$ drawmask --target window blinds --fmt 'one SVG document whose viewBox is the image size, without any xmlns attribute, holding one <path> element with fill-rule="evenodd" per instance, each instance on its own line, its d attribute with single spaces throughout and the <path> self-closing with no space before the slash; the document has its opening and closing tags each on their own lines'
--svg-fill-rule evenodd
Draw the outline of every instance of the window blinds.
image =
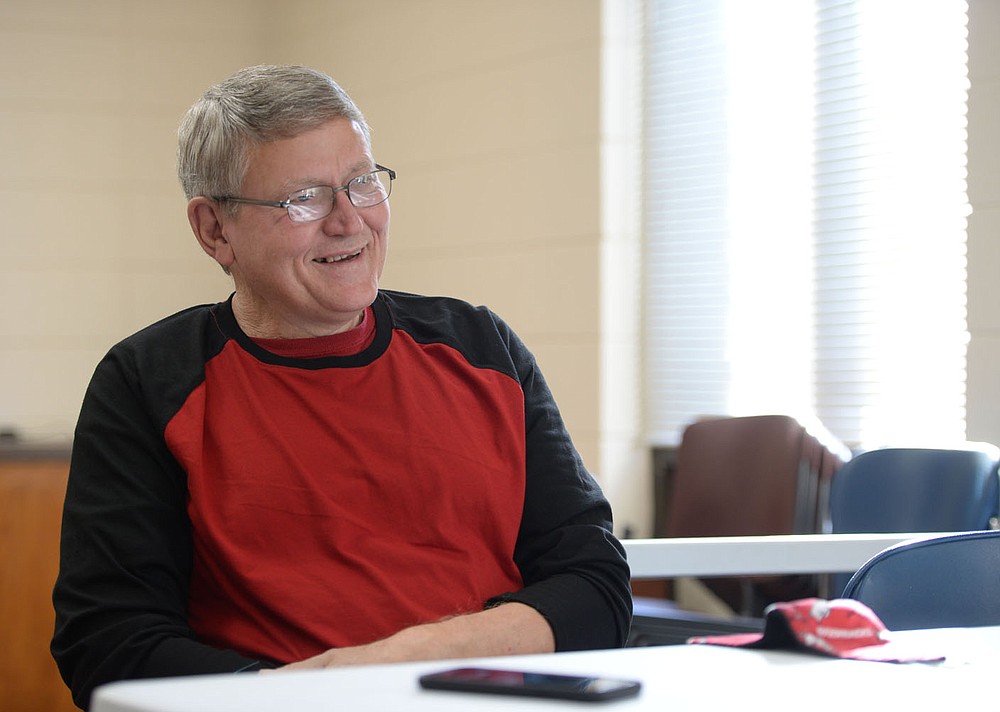
<svg viewBox="0 0 1000 712">
<path fill-rule="evenodd" d="M 952 441 L 964 438 L 965 290 L 965 194 L 966 4 L 908 0 L 756 0 L 649 0 L 646 13 L 645 62 L 645 271 L 647 431 L 653 443 L 676 443 L 683 426 L 698 416 L 779 412 L 820 419 L 836 436 L 853 445 Z"/>
</svg>

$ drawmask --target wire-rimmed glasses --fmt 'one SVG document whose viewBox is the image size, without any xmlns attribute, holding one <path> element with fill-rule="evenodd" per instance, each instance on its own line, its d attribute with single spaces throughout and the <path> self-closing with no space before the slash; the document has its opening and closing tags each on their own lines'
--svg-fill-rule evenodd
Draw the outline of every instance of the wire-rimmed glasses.
<svg viewBox="0 0 1000 712">
<path fill-rule="evenodd" d="M 337 192 L 346 192 L 349 200 L 357 208 L 373 207 L 385 201 L 390 196 L 392 183 L 396 176 L 395 170 L 376 164 L 376 170 L 357 176 L 344 185 L 337 187 L 321 185 L 305 188 L 291 193 L 284 201 L 271 201 L 228 196 L 217 196 L 213 199 L 222 202 L 233 202 L 285 209 L 292 222 L 309 222 L 325 218 L 333 211 Z"/>
</svg>

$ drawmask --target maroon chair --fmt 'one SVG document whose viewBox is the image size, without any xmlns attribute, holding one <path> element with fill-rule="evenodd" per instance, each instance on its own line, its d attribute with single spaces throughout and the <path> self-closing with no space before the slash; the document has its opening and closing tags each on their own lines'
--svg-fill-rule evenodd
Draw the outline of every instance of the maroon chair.
<svg viewBox="0 0 1000 712">
<path fill-rule="evenodd" d="M 820 532 L 825 515 L 823 509 L 829 480 L 844 459 L 845 448 L 825 434 L 808 430 L 801 422 L 784 414 L 704 419 L 691 424 L 684 430 L 672 477 L 663 530 L 657 536 L 676 537 L 770 535 Z M 704 583 L 738 614 L 757 617 L 770 602 L 818 595 L 819 578 L 811 575 L 703 579 Z"/>
</svg>

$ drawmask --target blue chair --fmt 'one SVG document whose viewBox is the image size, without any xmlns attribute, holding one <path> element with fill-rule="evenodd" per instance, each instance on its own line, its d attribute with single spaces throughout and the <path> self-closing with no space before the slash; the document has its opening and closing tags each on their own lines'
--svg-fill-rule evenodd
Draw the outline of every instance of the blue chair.
<svg viewBox="0 0 1000 712">
<path fill-rule="evenodd" d="M 991 444 L 970 443 L 968 449 L 891 448 L 867 451 L 856 456 L 839 469 L 832 479 L 829 503 L 831 530 L 835 533 L 952 532 L 995 529 L 1000 515 L 1000 478 L 998 474 L 999 451 Z M 849 575 L 837 575 L 832 578 L 831 592 L 841 591 Z"/>
<path fill-rule="evenodd" d="M 858 600 L 873 610 L 891 631 L 922 628 L 1000 625 L 1000 531 L 977 531 L 901 543 L 877 554 L 855 573 L 844 590 L 843 597 Z"/>
</svg>

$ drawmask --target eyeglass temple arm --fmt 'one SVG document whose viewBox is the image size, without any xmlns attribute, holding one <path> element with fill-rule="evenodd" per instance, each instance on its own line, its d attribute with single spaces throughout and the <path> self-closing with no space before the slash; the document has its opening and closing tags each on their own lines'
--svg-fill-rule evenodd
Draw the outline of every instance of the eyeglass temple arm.
<svg viewBox="0 0 1000 712">
<path fill-rule="evenodd" d="M 212 199 L 221 202 L 232 202 L 256 205 L 279 208 L 287 208 L 289 204 L 287 201 L 271 201 L 243 198 L 231 196 L 213 196 Z"/>
</svg>

